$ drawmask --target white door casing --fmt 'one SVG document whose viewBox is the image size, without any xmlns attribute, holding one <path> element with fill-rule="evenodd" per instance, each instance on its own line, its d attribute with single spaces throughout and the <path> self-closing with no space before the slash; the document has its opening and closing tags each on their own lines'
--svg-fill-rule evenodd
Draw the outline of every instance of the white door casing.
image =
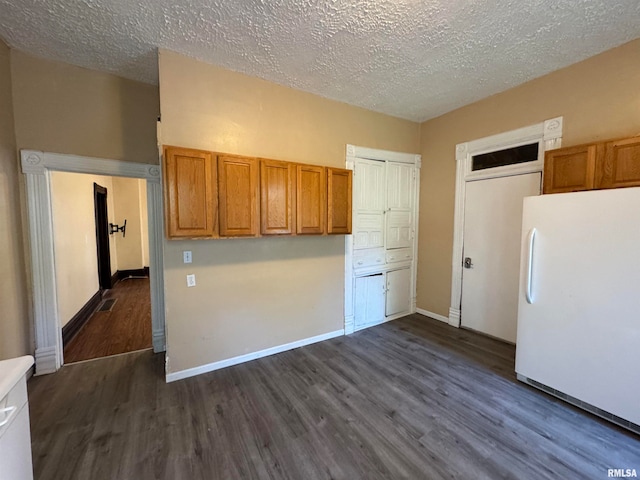
<svg viewBox="0 0 640 480">
<path fill-rule="evenodd" d="M 463 270 L 463 282 L 461 306 L 461 325 L 515 344 L 518 307 L 520 249 L 523 199 L 527 196 L 538 196 L 541 190 L 541 172 L 532 173 L 467 182 L 466 191 L 464 229 L 464 257 L 471 259 L 472 266 Z"/>
<path fill-rule="evenodd" d="M 460 321 L 462 294 L 463 248 L 464 242 L 464 210 L 466 190 L 466 185 L 468 181 L 543 171 L 544 152 L 561 146 L 563 123 L 563 117 L 557 117 L 538 124 L 456 145 L 456 182 L 454 220 L 454 233 L 452 259 L 452 274 L 451 297 L 448 319 L 449 324 L 456 327 L 460 327 Z M 500 167 L 472 172 L 472 159 L 474 155 L 481 154 L 530 143 L 539 141 L 539 154 L 538 161 Z"/>
<path fill-rule="evenodd" d="M 152 337 L 154 352 L 165 351 L 165 332 L 163 262 L 162 254 L 163 228 L 161 170 L 160 165 L 154 165 L 27 150 L 21 150 L 22 170 L 26 177 L 26 186 L 31 262 L 31 278 L 33 289 L 33 313 L 35 337 L 35 374 L 39 375 L 56 372 L 63 365 L 62 332 L 57 309 L 55 263 L 53 239 L 53 225 L 51 204 L 50 171 L 59 171 L 146 179 L 147 183 L 150 283 L 152 323 Z"/>
</svg>

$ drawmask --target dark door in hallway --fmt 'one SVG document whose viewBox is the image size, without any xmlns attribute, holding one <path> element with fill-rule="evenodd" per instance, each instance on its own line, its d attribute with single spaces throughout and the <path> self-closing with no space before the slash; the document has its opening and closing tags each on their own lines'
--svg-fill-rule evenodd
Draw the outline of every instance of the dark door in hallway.
<svg viewBox="0 0 640 480">
<path fill-rule="evenodd" d="M 110 255 L 107 205 L 107 189 L 94 182 L 94 199 L 96 226 L 96 238 L 98 261 L 98 268 L 99 284 L 101 291 L 112 288 Z"/>
</svg>

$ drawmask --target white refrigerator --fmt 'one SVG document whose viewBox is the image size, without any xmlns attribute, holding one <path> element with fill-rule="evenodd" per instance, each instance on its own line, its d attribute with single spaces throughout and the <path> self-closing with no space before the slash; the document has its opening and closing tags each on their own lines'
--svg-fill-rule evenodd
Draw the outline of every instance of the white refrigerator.
<svg viewBox="0 0 640 480">
<path fill-rule="evenodd" d="M 628 428 L 640 434 L 640 188 L 625 188 L 530 197 L 524 199 L 519 301 L 516 351 L 516 371 L 518 379 Z"/>
</svg>

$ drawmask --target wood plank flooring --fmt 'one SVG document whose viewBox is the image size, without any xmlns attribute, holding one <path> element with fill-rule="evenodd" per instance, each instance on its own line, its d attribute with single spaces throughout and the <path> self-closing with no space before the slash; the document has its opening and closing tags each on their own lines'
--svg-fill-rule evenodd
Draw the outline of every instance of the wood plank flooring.
<svg viewBox="0 0 640 480">
<path fill-rule="evenodd" d="M 151 348 L 152 344 L 150 296 L 150 286 L 148 278 L 131 278 L 118 281 L 112 289 L 108 290 L 103 299 L 117 299 L 111 311 L 101 312 L 95 312 L 80 331 L 64 348 L 64 360 L 66 364 L 91 359 Z"/>
<path fill-rule="evenodd" d="M 587 479 L 607 479 L 607 468 L 640 468 L 640 438 L 514 380 L 514 347 L 419 315 L 414 315 L 370 329 L 170 384 L 164 384 L 164 357 L 148 351 L 67 366 L 56 374 L 30 379 L 29 387 L 35 479 L 303 479 Z"/>
</svg>

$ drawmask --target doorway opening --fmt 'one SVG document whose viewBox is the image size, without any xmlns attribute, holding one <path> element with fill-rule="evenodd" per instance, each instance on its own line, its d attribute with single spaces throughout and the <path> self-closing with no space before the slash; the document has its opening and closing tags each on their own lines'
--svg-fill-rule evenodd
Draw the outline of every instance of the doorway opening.
<svg viewBox="0 0 640 480">
<path fill-rule="evenodd" d="M 96 228 L 96 238 L 99 286 L 101 290 L 106 290 L 110 289 L 112 285 L 111 278 L 111 267 L 109 241 L 107 201 L 107 189 L 100 185 L 94 182 L 94 204 Z"/>
<path fill-rule="evenodd" d="M 36 375 L 52 373 L 58 370 L 64 362 L 63 357 L 62 323 L 60 317 L 56 292 L 58 281 L 72 281 L 78 279 L 73 276 L 58 280 L 60 267 L 66 264 L 74 265 L 75 261 L 63 263 L 55 260 L 54 239 L 54 224 L 52 216 L 51 177 L 53 172 L 69 172 L 139 179 L 145 184 L 148 212 L 148 258 L 153 350 L 157 352 L 165 351 L 165 332 L 162 246 L 163 239 L 162 220 L 162 193 L 159 165 L 155 165 L 35 151 L 21 150 L 21 166 L 26 178 L 26 195 L 27 199 L 33 295 L 33 315 L 34 319 Z M 95 229 L 90 236 L 97 273 L 95 234 Z M 90 196 L 89 205 L 93 216 L 93 203 Z M 73 204 L 68 206 L 70 210 L 77 205 Z"/>
<path fill-rule="evenodd" d="M 66 364 L 151 348 L 152 342 L 149 272 L 149 253 L 146 181 L 141 179 L 55 171 L 50 173 L 50 189 L 53 226 L 54 259 L 56 266 L 56 301 L 63 342 L 63 360 Z"/>
<path fill-rule="evenodd" d="M 467 187 L 476 181 L 520 176 L 523 182 L 526 174 L 538 174 L 530 177 L 531 188 L 527 187 L 521 191 L 534 191 L 543 168 L 545 151 L 560 147 L 562 136 L 562 116 L 538 124 L 461 144 L 456 145 L 456 195 L 454 221 L 454 239 L 453 246 L 451 302 L 448 320 L 450 325 L 460 327 L 463 304 L 463 274 L 473 268 L 474 258 L 465 250 L 468 231 L 464 225 L 468 222 L 470 213 L 467 209 Z M 501 258 L 485 258 L 481 261 L 486 265 L 500 262 Z M 537 150 L 538 155 L 535 161 L 529 161 L 530 149 Z M 465 295 L 469 294 L 478 296 L 478 292 L 470 292 L 466 290 Z M 499 292 L 492 301 L 501 301 Z M 472 289 L 474 285 L 465 285 L 465 289 Z M 519 242 L 514 248 L 519 251 Z M 487 301 L 483 294 L 482 300 Z M 466 263 L 464 257 L 469 257 Z M 517 276 L 514 282 L 518 283 Z"/>
</svg>

